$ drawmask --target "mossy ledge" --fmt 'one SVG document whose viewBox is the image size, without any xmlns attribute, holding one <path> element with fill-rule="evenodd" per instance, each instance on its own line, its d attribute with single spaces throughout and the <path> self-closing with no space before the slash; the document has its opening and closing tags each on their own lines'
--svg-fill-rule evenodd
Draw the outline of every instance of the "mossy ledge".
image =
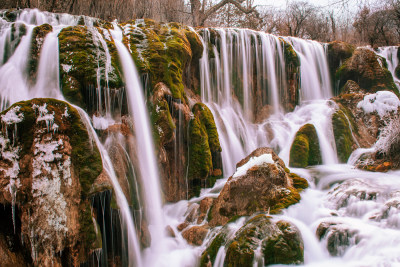
<svg viewBox="0 0 400 267">
<path fill-rule="evenodd" d="M 346 163 L 349 157 L 353 150 L 354 141 L 353 139 L 352 132 L 350 127 L 352 127 L 351 120 L 351 116 L 350 119 L 342 108 L 337 110 L 332 116 L 332 124 L 338 158 L 341 163 Z"/>
</svg>

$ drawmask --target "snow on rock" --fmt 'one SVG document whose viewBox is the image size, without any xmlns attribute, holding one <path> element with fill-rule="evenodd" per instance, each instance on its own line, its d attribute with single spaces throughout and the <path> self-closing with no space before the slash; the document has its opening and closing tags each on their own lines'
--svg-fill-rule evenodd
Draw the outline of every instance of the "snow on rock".
<svg viewBox="0 0 400 267">
<path fill-rule="evenodd" d="M 15 124 L 21 122 L 23 119 L 23 114 L 21 113 L 18 114 L 16 113 L 20 111 L 20 106 L 16 106 L 12 108 L 6 113 L 7 114 L 1 115 L 1 121 L 5 124 L 9 125 L 11 124 Z"/>
<path fill-rule="evenodd" d="M 236 172 L 233 174 L 233 178 L 234 178 L 245 175 L 248 170 L 253 167 L 256 166 L 262 165 L 266 163 L 269 164 L 274 164 L 274 160 L 272 158 L 272 154 L 262 154 L 261 156 L 255 157 L 251 157 L 248 162 L 241 166 L 237 168 Z"/>
<path fill-rule="evenodd" d="M 396 95 L 392 92 L 388 91 L 378 91 L 377 93 L 373 94 L 366 95 L 363 100 L 358 103 L 356 107 L 362 109 L 366 113 L 370 113 L 377 112 L 380 117 L 384 116 L 389 112 L 397 110 L 400 105 L 400 101 Z"/>
</svg>

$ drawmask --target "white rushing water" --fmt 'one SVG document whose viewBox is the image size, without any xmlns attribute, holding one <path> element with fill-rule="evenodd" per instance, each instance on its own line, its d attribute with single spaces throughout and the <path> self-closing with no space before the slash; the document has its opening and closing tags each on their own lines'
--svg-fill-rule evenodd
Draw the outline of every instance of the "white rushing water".
<svg viewBox="0 0 400 267">
<path fill-rule="evenodd" d="M 388 47 L 383 47 L 379 48 L 377 54 L 385 58 L 388 66 L 388 69 L 391 73 L 396 86 L 399 91 L 400 91 L 400 80 L 395 73 L 396 67 L 397 67 L 399 62 L 398 55 L 398 47 L 396 46 L 386 46 Z"/>
</svg>

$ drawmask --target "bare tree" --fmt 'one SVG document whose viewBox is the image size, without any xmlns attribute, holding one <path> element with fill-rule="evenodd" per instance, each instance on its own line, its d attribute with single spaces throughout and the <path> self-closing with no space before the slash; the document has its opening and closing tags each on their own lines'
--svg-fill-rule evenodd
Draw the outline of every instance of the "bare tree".
<svg viewBox="0 0 400 267">
<path fill-rule="evenodd" d="M 211 1 L 210 3 L 206 0 L 190 0 L 191 8 L 191 12 L 193 20 L 193 26 L 204 26 L 207 19 L 218 11 L 223 7 L 229 4 L 234 6 L 241 12 L 245 14 L 249 14 L 255 12 L 256 12 L 256 8 L 253 4 L 253 0 L 221 0 L 215 3 Z"/>
<path fill-rule="evenodd" d="M 314 15 L 313 14 L 315 9 L 312 5 L 305 1 L 301 1 L 297 2 L 292 2 L 287 6 L 286 11 L 286 30 L 288 35 L 292 36 L 301 37 L 303 36 L 307 19 Z"/>
</svg>

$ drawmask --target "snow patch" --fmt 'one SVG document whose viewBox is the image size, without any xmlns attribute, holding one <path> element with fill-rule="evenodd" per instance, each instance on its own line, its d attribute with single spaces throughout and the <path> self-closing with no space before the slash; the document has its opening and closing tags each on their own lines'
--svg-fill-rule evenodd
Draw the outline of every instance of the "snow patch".
<svg viewBox="0 0 400 267">
<path fill-rule="evenodd" d="M 233 174 L 233 178 L 236 178 L 245 175 L 249 169 L 255 166 L 259 166 L 265 164 L 273 164 L 275 163 L 273 159 L 272 158 L 272 154 L 264 154 L 258 157 L 251 157 L 248 161 L 248 162 L 241 166 L 237 168 L 236 172 Z"/>
<path fill-rule="evenodd" d="M 107 129 L 109 125 L 114 124 L 114 121 L 110 119 L 108 119 L 104 117 L 99 117 L 95 115 L 94 114 L 92 118 L 93 122 L 93 127 L 98 130 L 103 130 Z"/>
<path fill-rule="evenodd" d="M 5 114 L 0 116 L 3 123 L 8 124 L 6 125 L 15 124 L 21 122 L 23 119 L 23 114 L 21 113 L 18 114 L 16 113 L 20 111 L 20 106 L 16 106 L 12 108 Z"/>
<path fill-rule="evenodd" d="M 61 65 L 63 69 L 66 73 L 69 73 L 70 69 L 71 71 L 72 65 L 65 64 L 61 64 Z"/>
<path fill-rule="evenodd" d="M 400 101 L 396 95 L 392 92 L 388 91 L 378 91 L 377 93 L 373 94 L 366 95 L 362 101 L 357 104 L 357 108 L 363 109 L 365 113 L 370 113 L 377 112 L 380 117 L 382 117 L 388 113 L 392 111 L 396 111 L 400 105 Z"/>
</svg>

